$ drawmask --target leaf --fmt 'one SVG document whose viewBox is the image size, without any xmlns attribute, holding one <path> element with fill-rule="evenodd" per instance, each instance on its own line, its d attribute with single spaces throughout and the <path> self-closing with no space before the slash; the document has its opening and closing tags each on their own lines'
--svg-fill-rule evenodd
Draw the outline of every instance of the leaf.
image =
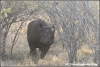
<svg viewBox="0 0 100 67">
<path fill-rule="evenodd" d="M 5 13 L 3 14 L 7 17 L 8 16 L 7 13 Z"/>
<path fill-rule="evenodd" d="M 11 13 L 11 8 L 8 8 L 7 11 L 7 13 Z"/>
<path fill-rule="evenodd" d="M 1 14 L 5 12 L 6 9 L 4 9 L 0 12 Z"/>
<path fill-rule="evenodd" d="M 82 42 L 82 38 L 79 38 L 78 41 L 81 42 Z"/>
<path fill-rule="evenodd" d="M 0 16 L 1 18 L 4 14 L 5 17 L 8 17 L 8 13 L 9 13 L 13 12 L 11 10 L 11 8 L 7 8 L 6 10 L 5 8 L 0 12 Z"/>
</svg>

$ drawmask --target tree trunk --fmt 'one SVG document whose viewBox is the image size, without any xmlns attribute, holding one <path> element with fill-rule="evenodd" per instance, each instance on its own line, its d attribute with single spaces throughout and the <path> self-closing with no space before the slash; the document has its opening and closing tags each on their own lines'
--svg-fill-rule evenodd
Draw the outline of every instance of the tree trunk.
<svg viewBox="0 0 100 67">
<path fill-rule="evenodd" d="M 1 25 L 0 28 L 0 50 L 1 48 L 1 39 L 2 41 L 1 37 L 2 39 L 1 35 L 2 31 L 1 33 Z M 1 55 L 1 49 L 0 51 L 0 57 Z"/>
<path fill-rule="evenodd" d="M 0 61 L 1 59 L 1 47 L 2 41 L 1 43 L 2 40 L 2 38 L 1 35 L 2 37 L 1 33 L 2 35 L 1 27 L 0 25 Z"/>
<path fill-rule="evenodd" d="M 2 27 L 0 25 L 0 57 L 2 54 L 2 40 L 3 34 Z"/>
<path fill-rule="evenodd" d="M 99 50 L 98 54 L 99 52 L 98 61 L 98 67 L 100 67 L 100 43 L 99 45 Z"/>
<path fill-rule="evenodd" d="M 99 52 L 98 63 L 98 67 L 100 67 L 100 28 L 99 30 L 99 50 L 98 54 Z M 100 27 L 100 22 L 99 25 Z"/>
<path fill-rule="evenodd" d="M 1 52 L 2 55 L 6 54 L 5 53 L 5 48 L 7 35 L 9 31 L 11 24 L 9 25 L 5 28 L 6 30 L 7 31 L 3 32 L 2 39 Z"/>
<path fill-rule="evenodd" d="M 98 51 L 99 55 L 98 60 L 99 58 L 98 63 L 98 67 L 100 67 L 100 41 L 99 44 L 99 53 Z M 100 28 L 99 30 L 99 42 L 100 40 Z M 99 23 L 99 25 L 100 25 L 100 24 Z"/>
<path fill-rule="evenodd" d="M 1 54 L 4 55 L 5 53 L 5 46 L 6 42 L 7 32 L 4 32 L 3 39 L 2 38 L 3 43 L 2 41 L 2 45 L 1 52 L 2 50 Z"/>
<path fill-rule="evenodd" d="M 70 46 L 69 58 L 69 63 L 74 63 L 74 55 L 73 46 L 73 42 L 71 36 L 70 38 L 70 42 L 69 46 Z"/>
</svg>

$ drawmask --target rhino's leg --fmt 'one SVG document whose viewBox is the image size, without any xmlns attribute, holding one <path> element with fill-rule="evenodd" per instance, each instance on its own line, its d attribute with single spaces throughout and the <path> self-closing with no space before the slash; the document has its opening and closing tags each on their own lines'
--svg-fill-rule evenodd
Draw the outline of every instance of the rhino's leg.
<svg viewBox="0 0 100 67">
<path fill-rule="evenodd" d="M 32 42 L 28 42 L 29 44 L 30 50 L 30 54 L 34 55 L 33 56 L 37 55 L 36 48 Z"/>
<path fill-rule="evenodd" d="M 50 47 L 51 46 L 45 46 L 41 48 L 40 47 L 41 55 L 41 59 L 43 59 L 48 51 Z"/>
</svg>

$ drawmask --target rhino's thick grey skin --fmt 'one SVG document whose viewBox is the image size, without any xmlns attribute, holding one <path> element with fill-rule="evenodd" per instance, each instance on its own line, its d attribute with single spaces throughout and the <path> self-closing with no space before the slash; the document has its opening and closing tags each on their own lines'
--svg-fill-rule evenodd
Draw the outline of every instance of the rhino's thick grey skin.
<svg viewBox="0 0 100 67">
<path fill-rule="evenodd" d="M 38 54 L 36 52 L 36 47 L 37 49 L 38 47 L 41 52 L 41 59 L 44 58 L 50 47 L 54 42 L 54 36 L 55 30 L 54 26 L 52 27 L 48 26 L 45 21 L 41 20 L 42 19 L 38 19 L 36 20 L 35 20 L 29 23 L 27 31 L 27 38 L 30 49 L 30 53 L 33 53 L 34 55 Z"/>
</svg>

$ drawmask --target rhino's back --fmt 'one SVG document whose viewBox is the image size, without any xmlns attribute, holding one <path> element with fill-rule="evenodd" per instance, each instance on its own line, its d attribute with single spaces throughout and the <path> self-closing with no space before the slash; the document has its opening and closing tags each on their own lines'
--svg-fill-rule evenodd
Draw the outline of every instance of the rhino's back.
<svg viewBox="0 0 100 67">
<path fill-rule="evenodd" d="M 35 20 L 29 23 L 27 31 L 27 37 L 28 41 L 35 42 L 39 42 L 39 33 L 40 31 L 39 28 L 40 30 L 39 25 L 41 22 L 43 26 L 48 26 L 45 21 L 41 20 L 42 19 L 39 19 Z"/>
</svg>

